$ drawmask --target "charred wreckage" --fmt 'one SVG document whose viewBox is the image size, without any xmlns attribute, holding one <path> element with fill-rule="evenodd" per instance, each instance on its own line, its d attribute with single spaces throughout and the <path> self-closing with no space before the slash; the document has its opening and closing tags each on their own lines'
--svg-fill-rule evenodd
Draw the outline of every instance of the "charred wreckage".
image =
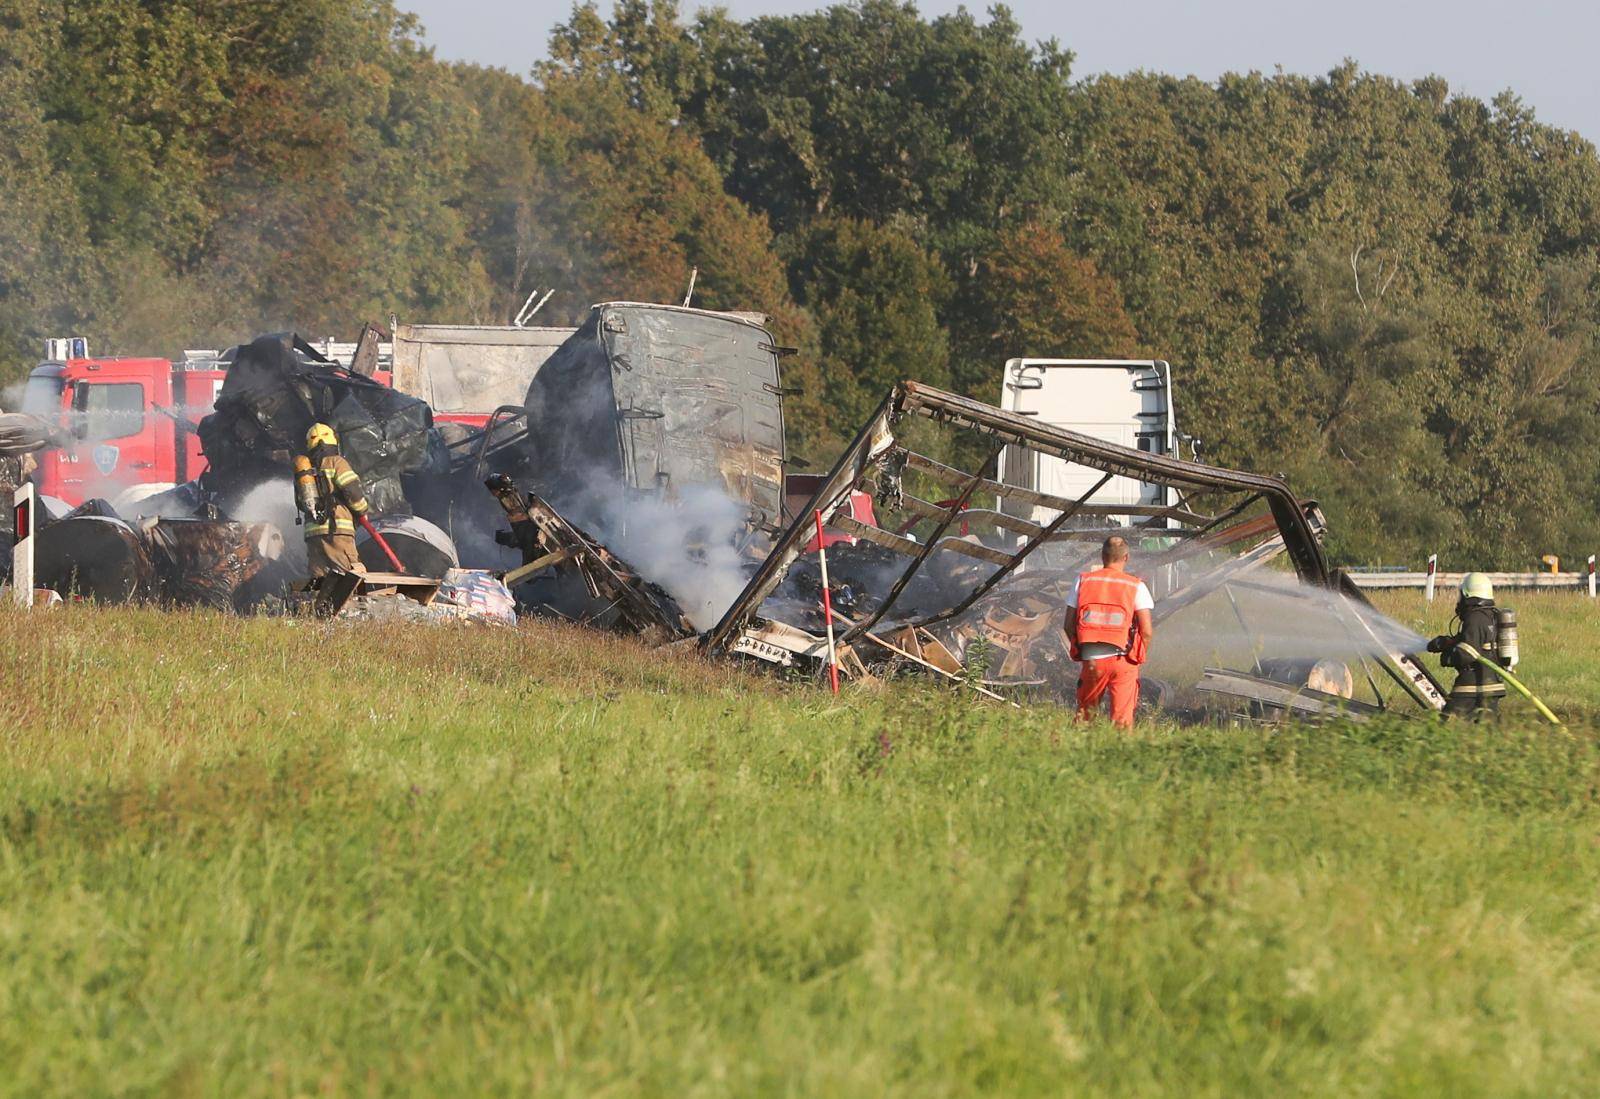
<svg viewBox="0 0 1600 1099">
<path fill-rule="evenodd" d="M 198 480 L 144 500 L 124 515 L 99 500 L 46 518 L 38 526 L 36 586 L 107 602 L 138 600 L 248 612 L 313 608 L 328 613 L 469 618 L 514 622 L 516 614 L 549 615 L 731 658 L 818 671 L 827 659 L 819 549 L 825 549 L 840 671 L 863 678 L 914 670 L 997 700 L 1071 699 L 1077 676 L 1061 628 L 1063 599 L 1109 533 L 1135 546 L 1135 569 L 1151 588 L 1164 641 L 1147 671 L 1143 700 L 1179 717 L 1369 716 L 1402 704 L 1437 711 L 1445 696 L 1402 633 L 1377 614 L 1322 550 L 1323 514 L 1281 480 L 1113 443 L 908 380 L 892 389 L 825 475 L 787 475 L 779 347 L 758 316 L 628 302 L 599 304 L 532 375 L 522 404 L 498 407 L 480 427 L 435 423 L 429 404 L 379 383 L 365 370 L 332 362 L 293 334 L 267 335 L 234 350 L 212 412 L 194 425 L 208 467 Z M 403 562 L 398 573 L 369 541 L 361 550 L 368 570 L 304 593 L 302 550 L 294 534 L 290 462 L 306 426 L 331 423 L 367 489 L 375 525 Z M 1076 471 L 1070 482 L 1037 476 L 1043 461 Z"/>
</svg>

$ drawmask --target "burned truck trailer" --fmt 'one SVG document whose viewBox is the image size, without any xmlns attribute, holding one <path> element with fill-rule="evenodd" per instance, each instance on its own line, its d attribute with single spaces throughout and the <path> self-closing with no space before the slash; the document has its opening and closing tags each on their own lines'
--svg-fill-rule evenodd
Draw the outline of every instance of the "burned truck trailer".
<svg viewBox="0 0 1600 1099">
<path fill-rule="evenodd" d="M 524 451 L 526 474 L 544 498 L 593 522 L 593 496 L 676 500 L 692 490 L 710 488 L 749 508 L 754 525 L 771 528 L 780 521 L 785 450 L 779 360 L 782 350 L 755 316 L 628 302 L 595 305 L 583 325 L 545 362 L 528 389 L 524 412 L 527 430 Z"/>
<path fill-rule="evenodd" d="M 832 530 L 855 540 L 829 547 L 830 590 L 849 667 L 904 661 L 955 678 L 976 654 L 990 653 L 980 670 L 984 688 L 1068 699 L 1077 675 L 1061 635 L 1061 609 L 1077 574 L 1092 565 L 1103 537 L 1120 533 L 1135 546 L 1137 569 L 1156 593 L 1156 622 L 1194 634 L 1186 643 L 1158 648 L 1177 708 L 1206 708 L 1219 699 L 1254 712 L 1367 712 L 1388 707 L 1395 691 L 1430 710 L 1442 705 L 1443 693 L 1401 636 L 1390 634 L 1323 554 L 1321 509 L 1298 498 L 1279 478 L 1220 468 L 1118 445 L 908 380 L 891 390 L 722 618 L 699 642 L 709 653 L 738 653 L 782 663 L 819 659 L 823 653 L 820 584 L 811 552 L 816 511 Z M 1013 456 L 1041 455 L 1091 469 L 1096 475 L 1075 498 L 1006 483 L 995 474 L 1004 448 Z M 1364 672 L 1365 700 L 1313 687 L 1345 678 L 1328 674 L 1327 658 L 1334 653 Z M 1161 486 L 1171 503 L 1136 502 L 1106 490 L 1117 478 Z M 849 501 L 861 491 L 873 495 L 877 524 L 857 520 Z M 1282 690 L 1285 671 L 1305 677 Z M 1182 654 L 1205 654 L 1192 668 Z M 1289 571 L 1266 567 L 1285 560 Z"/>
<path fill-rule="evenodd" d="M 778 347 L 758 316 L 626 302 L 595 305 L 584 323 L 538 371 L 521 409 L 501 411 L 523 422 L 514 446 L 498 445 L 473 473 L 489 473 L 493 492 L 512 517 L 512 529 L 497 536 L 500 543 L 521 549 L 526 583 L 515 588 L 522 607 L 592 622 L 615 608 L 615 596 L 603 597 L 605 567 L 584 568 L 579 543 L 602 545 L 616 558 L 617 573 L 659 584 L 681 609 L 665 616 L 669 633 L 682 615 L 702 629 L 715 622 L 765 556 L 783 518 L 784 430 Z M 549 513 L 562 519 L 553 525 L 521 522 L 515 517 Z M 485 440 L 503 436 L 508 422 L 491 424 Z M 548 568 L 525 568 L 536 561 L 560 558 Z"/>
</svg>

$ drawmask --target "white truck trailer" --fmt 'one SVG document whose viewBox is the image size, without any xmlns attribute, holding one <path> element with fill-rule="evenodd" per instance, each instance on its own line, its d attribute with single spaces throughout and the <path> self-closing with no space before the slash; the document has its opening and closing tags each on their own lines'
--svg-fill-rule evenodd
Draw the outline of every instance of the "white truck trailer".
<svg viewBox="0 0 1600 1099">
<path fill-rule="evenodd" d="M 1016 358 L 1006 361 L 1000 403 L 1004 410 L 1031 417 L 1045 423 L 1150 453 L 1179 457 L 1179 436 L 1173 411 L 1171 365 L 1160 360 L 1042 359 Z M 1010 445 L 1002 451 L 998 478 L 1002 483 L 1075 500 L 1091 489 L 1103 475 L 1100 471 Z M 1091 500 L 1096 505 L 1126 504 L 1135 509 L 1175 505 L 1170 488 L 1115 476 Z M 1056 513 L 1003 499 L 1000 508 L 1008 513 L 1044 524 Z"/>
</svg>

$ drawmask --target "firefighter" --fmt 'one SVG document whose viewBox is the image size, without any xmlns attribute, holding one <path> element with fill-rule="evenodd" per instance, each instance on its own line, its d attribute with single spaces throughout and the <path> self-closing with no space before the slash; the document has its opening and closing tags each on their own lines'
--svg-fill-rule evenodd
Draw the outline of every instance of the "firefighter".
<svg viewBox="0 0 1600 1099">
<path fill-rule="evenodd" d="M 1504 682 L 1489 669 L 1456 648 L 1464 641 L 1485 658 L 1510 667 L 1500 650 L 1500 615 L 1496 608 L 1492 583 L 1486 573 L 1474 572 L 1464 576 L 1455 610 L 1457 629 L 1453 634 L 1436 636 L 1427 645 L 1428 652 L 1440 654 L 1441 663 L 1458 671 L 1443 712 L 1446 717 L 1468 716 L 1475 719 L 1494 715 L 1507 690 Z"/>
<path fill-rule="evenodd" d="M 308 430 L 306 438 L 307 454 L 295 460 L 297 506 L 306 516 L 305 534 L 310 577 L 318 578 L 338 570 L 364 572 L 355 545 L 356 518 L 365 514 L 368 507 L 360 477 L 340 453 L 336 434 L 327 424 L 317 423 Z"/>
<path fill-rule="evenodd" d="M 1102 568 L 1080 574 L 1067 605 L 1065 628 L 1070 656 L 1080 663 L 1077 697 L 1080 720 L 1090 720 L 1099 709 L 1102 698 L 1109 695 L 1112 722 L 1122 729 L 1132 729 L 1139 693 L 1139 666 L 1144 662 L 1153 634 L 1153 599 L 1147 585 L 1126 571 L 1130 553 L 1126 540 L 1115 534 L 1104 541 L 1101 552 Z"/>
</svg>

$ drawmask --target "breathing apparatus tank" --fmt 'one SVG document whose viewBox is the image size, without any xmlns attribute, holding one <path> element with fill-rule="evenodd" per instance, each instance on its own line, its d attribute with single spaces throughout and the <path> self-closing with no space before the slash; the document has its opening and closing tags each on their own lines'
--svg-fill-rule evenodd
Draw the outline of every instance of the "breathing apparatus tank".
<svg viewBox="0 0 1600 1099">
<path fill-rule="evenodd" d="M 295 502 L 297 509 L 307 519 L 316 519 L 320 510 L 320 499 L 317 489 L 314 470 L 310 459 L 304 455 L 297 455 L 294 459 Z"/>
<path fill-rule="evenodd" d="M 1502 666 L 1514 669 L 1518 663 L 1520 658 L 1517 621 L 1515 611 L 1505 607 L 1496 607 L 1497 653 Z"/>
</svg>

